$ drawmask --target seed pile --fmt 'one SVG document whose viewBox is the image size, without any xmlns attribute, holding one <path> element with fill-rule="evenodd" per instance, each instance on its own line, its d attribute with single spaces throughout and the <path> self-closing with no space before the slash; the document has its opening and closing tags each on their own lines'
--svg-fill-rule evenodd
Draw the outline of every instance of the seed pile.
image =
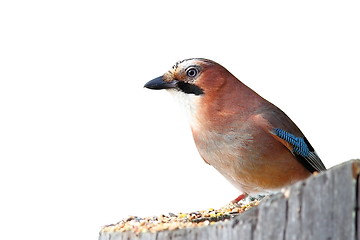
<svg viewBox="0 0 360 240">
<path fill-rule="evenodd" d="M 212 208 L 205 210 L 201 211 L 197 211 L 189 213 L 180 213 L 176 214 L 172 213 L 164 214 L 159 216 L 147 217 L 144 218 L 135 216 L 130 216 L 127 218 L 123 219 L 117 223 L 105 226 L 102 230 L 104 232 L 112 232 L 119 231 L 123 232 L 127 231 L 131 231 L 137 234 L 145 232 L 155 232 L 159 231 L 180 229 L 184 228 L 204 226 L 213 224 L 219 221 L 225 221 L 259 204 L 259 200 L 256 199 L 246 204 L 238 204 L 240 205 L 229 204 L 224 207 L 217 210 Z"/>
</svg>

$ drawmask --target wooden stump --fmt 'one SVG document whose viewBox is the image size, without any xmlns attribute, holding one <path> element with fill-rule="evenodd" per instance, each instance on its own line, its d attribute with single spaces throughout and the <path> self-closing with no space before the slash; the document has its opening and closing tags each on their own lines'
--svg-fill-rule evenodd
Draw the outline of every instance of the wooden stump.
<svg viewBox="0 0 360 240">
<path fill-rule="evenodd" d="M 354 160 L 342 164 L 294 185 L 285 190 L 283 193 L 279 193 L 268 199 L 261 202 L 259 206 L 253 208 L 229 220 L 202 227 L 179 229 L 171 231 L 162 231 L 154 233 L 147 232 L 137 235 L 131 232 L 114 232 L 100 231 L 99 240 L 166 240 L 170 239 L 175 240 L 185 239 L 194 240 L 216 239 L 259 240 L 269 239 L 274 240 L 278 239 L 285 240 L 305 240 L 312 239 L 321 240 L 340 239 L 338 240 L 356 239 L 360 240 L 358 233 L 359 225 L 360 221 L 359 216 L 359 184 L 360 160 Z"/>
</svg>

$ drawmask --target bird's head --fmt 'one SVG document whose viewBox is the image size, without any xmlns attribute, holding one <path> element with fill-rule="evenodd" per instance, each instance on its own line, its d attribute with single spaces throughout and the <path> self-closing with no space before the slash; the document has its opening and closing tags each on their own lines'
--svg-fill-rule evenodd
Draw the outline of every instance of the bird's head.
<svg viewBox="0 0 360 240">
<path fill-rule="evenodd" d="M 232 106 L 231 104 L 236 101 L 238 95 L 234 94 L 240 85 L 242 85 L 239 80 L 235 78 L 232 74 L 219 64 L 213 61 L 201 58 L 192 58 L 177 62 L 168 72 L 163 75 L 152 80 L 146 83 L 144 87 L 157 90 L 166 89 L 174 95 L 185 108 L 191 117 L 190 121 L 192 125 L 196 122 L 200 122 L 209 116 L 213 116 L 216 114 L 223 114 L 225 110 L 224 109 Z"/>
<path fill-rule="evenodd" d="M 165 89 L 191 95 L 201 96 L 215 90 L 223 84 L 224 78 L 218 77 L 218 75 L 225 70 L 222 66 L 210 60 L 199 58 L 193 58 L 189 59 L 186 59 L 178 62 L 167 72 L 163 75 L 152 80 L 146 83 L 144 87 L 157 90 L 161 89 Z"/>
<path fill-rule="evenodd" d="M 214 79 L 211 72 L 214 72 L 214 67 L 221 66 L 210 60 L 199 58 L 192 58 L 190 59 L 186 59 L 178 62 L 167 72 L 163 75 L 152 80 L 146 83 L 144 87 L 157 90 L 164 89 L 168 90 L 179 102 L 185 109 L 188 114 L 191 125 L 199 121 L 199 109 L 201 109 L 200 105 L 204 105 L 202 102 L 207 95 L 211 92 L 214 87 Z M 209 78 L 209 73 L 211 77 Z"/>
</svg>

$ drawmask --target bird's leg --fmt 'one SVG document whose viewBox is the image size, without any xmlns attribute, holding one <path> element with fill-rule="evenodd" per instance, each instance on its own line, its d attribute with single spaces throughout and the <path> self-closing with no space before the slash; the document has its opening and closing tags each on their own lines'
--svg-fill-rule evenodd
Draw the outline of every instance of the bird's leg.
<svg viewBox="0 0 360 240">
<path fill-rule="evenodd" d="M 243 193 L 238 196 L 238 197 L 231 201 L 231 203 L 236 204 L 240 201 L 246 198 L 248 195 L 247 193 Z"/>
</svg>

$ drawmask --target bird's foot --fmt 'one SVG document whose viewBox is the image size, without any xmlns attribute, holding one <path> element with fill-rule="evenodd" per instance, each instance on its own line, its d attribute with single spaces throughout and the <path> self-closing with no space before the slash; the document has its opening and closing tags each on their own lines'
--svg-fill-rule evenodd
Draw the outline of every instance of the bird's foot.
<svg viewBox="0 0 360 240">
<path fill-rule="evenodd" d="M 238 205 L 240 201 L 244 200 L 248 195 L 249 194 L 243 193 L 241 194 L 236 198 L 230 202 L 231 204 Z"/>
<path fill-rule="evenodd" d="M 259 202 L 265 199 L 270 198 L 268 197 L 272 195 L 267 194 L 263 195 L 263 194 L 250 195 L 245 193 L 243 193 L 229 203 L 229 205 L 233 205 L 239 207 L 246 205 L 252 202 L 257 201 Z"/>
<path fill-rule="evenodd" d="M 243 193 L 233 200 L 226 205 L 221 208 L 223 210 L 230 213 L 235 215 L 247 210 L 253 207 L 258 205 L 260 203 L 260 199 L 247 195 L 249 194 Z"/>
</svg>

